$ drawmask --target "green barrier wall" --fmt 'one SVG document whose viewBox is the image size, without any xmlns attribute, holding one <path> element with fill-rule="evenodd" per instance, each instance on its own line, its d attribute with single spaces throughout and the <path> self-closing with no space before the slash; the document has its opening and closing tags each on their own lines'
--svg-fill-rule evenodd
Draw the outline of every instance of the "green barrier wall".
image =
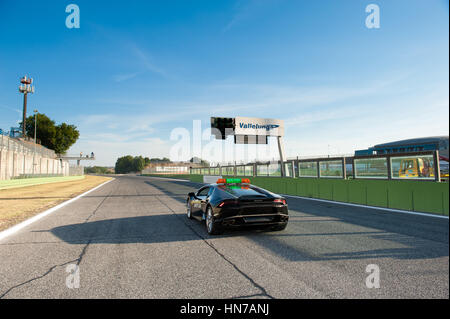
<svg viewBox="0 0 450 319">
<path fill-rule="evenodd" d="M 198 183 L 203 183 L 203 175 L 190 175 L 190 181 Z"/>
<path fill-rule="evenodd" d="M 328 200 L 374 206 L 413 211 L 434 213 L 448 216 L 449 212 L 449 183 L 443 183 L 424 181 L 351 180 L 335 179 L 297 178 L 263 177 L 248 177 L 252 184 L 256 185 L 276 193 Z M 190 180 L 194 182 L 203 182 L 203 175 L 191 175 Z"/>
</svg>

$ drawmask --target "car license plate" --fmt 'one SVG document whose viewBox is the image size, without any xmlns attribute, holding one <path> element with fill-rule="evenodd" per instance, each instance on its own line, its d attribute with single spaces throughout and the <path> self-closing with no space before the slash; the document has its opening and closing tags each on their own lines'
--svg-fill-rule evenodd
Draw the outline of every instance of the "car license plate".
<svg viewBox="0 0 450 319">
<path fill-rule="evenodd" d="M 244 220 L 247 223 L 266 222 L 274 220 L 273 219 L 273 217 L 261 217 L 257 216 L 259 217 L 245 217 Z"/>
</svg>

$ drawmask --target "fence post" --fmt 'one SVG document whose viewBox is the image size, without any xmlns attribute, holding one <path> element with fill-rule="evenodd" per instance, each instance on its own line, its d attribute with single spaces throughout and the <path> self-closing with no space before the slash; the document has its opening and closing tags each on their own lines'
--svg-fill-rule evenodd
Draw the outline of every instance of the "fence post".
<svg viewBox="0 0 450 319">
<path fill-rule="evenodd" d="M 295 160 L 293 160 L 292 163 L 292 178 L 296 178 L 296 174 L 295 170 L 296 172 L 295 166 L 296 168 L 295 164 Z"/>
<path fill-rule="evenodd" d="M 439 152 L 440 151 L 436 150 L 433 155 L 434 157 L 434 163 L 435 177 L 435 181 L 440 182 L 441 180 L 440 171 Z"/>
<path fill-rule="evenodd" d="M 317 176 L 315 177 L 320 178 L 320 161 L 318 160 L 316 160 L 317 170 Z"/>
<path fill-rule="evenodd" d="M 386 158 L 387 162 L 388 178 L 388 180 L 391 180 L 392 178 L 392 173 L 391 160 L 391 156 L 389 155 L 388 154 Z"/>
<path fill-rule="evenodd" d="M 343 178 L 345 181 L 346 177 L 346 162 L 345 157 L 342 158 L 343 174 Z"/>
</svg>

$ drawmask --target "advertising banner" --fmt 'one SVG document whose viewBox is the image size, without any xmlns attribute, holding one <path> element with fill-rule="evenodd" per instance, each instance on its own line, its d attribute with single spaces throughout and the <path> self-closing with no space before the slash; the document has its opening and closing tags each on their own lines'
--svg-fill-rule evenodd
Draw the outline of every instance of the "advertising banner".
<svg viewBox="0 0 450 319">
<path fill-rule="evenodd" d="M 253 118 L 247 117 L 235 117 L 235 135 L 272 136 L 284 136 L 284 120 L 274 119 Z"/>
</svg>

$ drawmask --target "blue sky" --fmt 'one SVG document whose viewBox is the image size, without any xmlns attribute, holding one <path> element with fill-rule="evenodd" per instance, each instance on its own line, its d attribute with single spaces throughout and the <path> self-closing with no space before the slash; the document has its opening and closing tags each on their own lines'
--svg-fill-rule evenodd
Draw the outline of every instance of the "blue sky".
<svg viewBox="0 0 450 319">
<path fill-rule="evenodd" d="M 29 110 L 36 108 L 58 122 L 74 124 L 80 129 L 81 137 L 68 153 L 97 153 L 96 165 L 114 165 L 116 158 L 127 154 L 154 157 L 168 156 L 175 141 L 170 139 L 171 130 L 181 127 L 192 131 L 192 120 L 201 120 L 205 129 L 209 126 L 209 116 L 241 116 L 279 118 L 285 120 L 286 130 L 285 145 L 288 156 L 348 153 L 380 143 L 398 139 L 435 135 L 449 135 L 449 1 L 302 1 L 294 0 L 204 1 L 18 1 L 0 0 L 0 127 L 7 130 L 21 120 L 22 98 L 17 89 L 20 77 L 26 74 L 35 78 L 36 93 L 29 97 Z M 380 6 L 380 29 L 367 29 L 365 7 L 372 2 Z M 79 29 L 66 29 L 66 5 L 76 3 L 81 12 Z"/>
</svg>

